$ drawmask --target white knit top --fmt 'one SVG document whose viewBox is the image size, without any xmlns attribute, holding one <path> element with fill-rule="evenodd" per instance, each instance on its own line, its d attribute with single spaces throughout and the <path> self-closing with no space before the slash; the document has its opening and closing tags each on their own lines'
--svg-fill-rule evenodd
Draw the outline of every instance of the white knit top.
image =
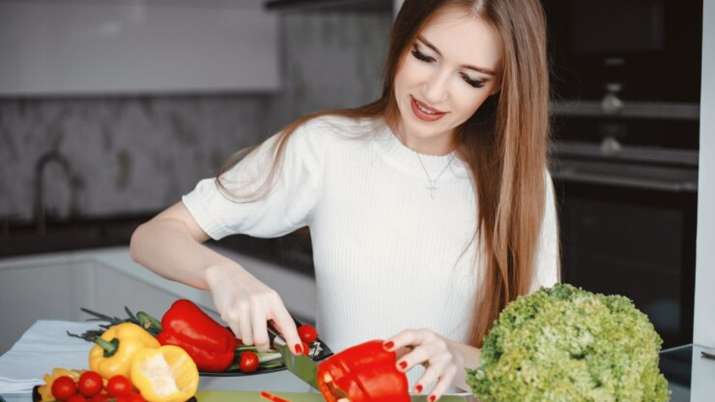
<svg viewBox="0 0 715 402">
<path fill-rule="evenodd" d="M 204 231 L 215 240 L 238 233 L 261 237 L 279 237 L 306 225 L 310 227 L 318 294 L 317 329 L 322 339 L 335 351 L 374 338 L 386 339 L 407 328 L 429 328 L 450 339 L 466 343 L 480 270 L 483 264 L 474 241 L 476 202 L 471 176 L 464 163 L 453 155 L 435 156 L 418 154 L 401 143 L 382 119 L 352 119 L 334 116 L 323 116 L 305 123 L 289 138 L 279 179 L 271 192 L 264 198 L 254 202 L 237 203 L 227 199 L 218 191 L 213 178 L 201 180 L 193 191 L 183 197 L 183 202 Z M 558 279 L 558 248 L 554 198 L 550 176 L 547 171 L 546 207 L 536 265 L 536 277 L 531 289 L 554 285 Z M 275 134 L 229 172 L 230 188 L 251 191 L 270 169 Z M 412 385 L 423 370 L 419 367 L 408 374 Z M 437 180 L 433 195 L 428 189 L 428 174 Z"/>
</svg>

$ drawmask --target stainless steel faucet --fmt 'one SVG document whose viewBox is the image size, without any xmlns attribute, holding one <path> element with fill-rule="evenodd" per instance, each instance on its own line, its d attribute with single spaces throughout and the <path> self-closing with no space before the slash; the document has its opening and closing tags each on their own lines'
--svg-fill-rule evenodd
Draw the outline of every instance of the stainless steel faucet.
<svg viewBox="0 0 715 402">
<path fill-rule="evenodd" d="M 44 172 L 47 166 L 53 162 L 61 167 L 67 180 L 70 190 L 70 205 L 69 216 L 71 217 L 79 215 L 78 192 L 84 187 L 84 183 L 81 177 L 73 171 L 69 160 L 57 150 L 51 150 L 41 155 L 35 163 L 34 172 L 34 194 L 33 203 L 34 217 L 37 227 L 37 232 L 42 235 L 46 234 L 46 214 L 44 195 Z"/>
</svg>

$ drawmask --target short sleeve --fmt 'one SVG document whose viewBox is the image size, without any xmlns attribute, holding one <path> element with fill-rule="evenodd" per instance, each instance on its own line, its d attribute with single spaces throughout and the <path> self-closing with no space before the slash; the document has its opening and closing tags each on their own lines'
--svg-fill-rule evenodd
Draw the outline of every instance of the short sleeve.
<svg viewBox="0 0 715 402">
<path fill-rule="evenodd" d="M 257 199 L 246 199 L 261 186 L 273 165 L 276 148 L 280 133 L 274 135 L 265 141 L 222 176 L 222 182 L 229 195 L 220 189 L 214 178 L 207 178 L 200 181 L 192 191 L 182 197 L 182 201 L 202 229 L 212 238 L 216 240 L 234 234 L 245 234 L 256 237 L 270 238 L 282 236 L 308 224 L 320 196 L 324 170 L 325 138 L 318 125 L 312 120 L 302 124 L 288 137 L 277 175 L 268 193 Z"/>
<path fill-rule="evenodd" d="M 536 291 L 542 287 L 551 287 L 561 281 L 560 265 L 560 261 L 557 210 L 553 182 L 550 174 L 547 169 L 545 176 L 545 208 L 539 237 L 535 263 L 535 277 L 529 293 Z"/>
</svg>

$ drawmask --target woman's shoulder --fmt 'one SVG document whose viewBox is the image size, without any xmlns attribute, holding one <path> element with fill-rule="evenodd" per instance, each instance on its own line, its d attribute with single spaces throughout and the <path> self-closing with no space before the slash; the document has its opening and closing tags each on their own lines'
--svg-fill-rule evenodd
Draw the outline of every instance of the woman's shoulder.
<svg viewBox="0 0 715 402">
<path fill-rule="evenodd" d="M 329 141 L 337 139 L 352 139 L 362 137 L 373 132 L 380 127 L 381 118 L 377 117 L 355 117 L 333 114 L 324 114 L 310 119 L 302 123 L 297 129 L 309 136 L 320 136 L 321 140 Z"/>
<path fill-rule="evenodd" d="M 339 115 L 330 115 L 326 114 L 310 118 L 300 123 L 287 138 L 287 149 L 289 154 L 304 155 L 312 155 L 318 160 L 325 161 L 326 156 L 333 154 L 339 154 L 345 157 L 361 147 L 357 144 L 367 143 L 364 139 L 370 138 L 370 133 L 375 132 L 376 118 L 355 118 Z M 274 141 L 278 141 L 278 136 L 274 136 Z"/>
</svg>

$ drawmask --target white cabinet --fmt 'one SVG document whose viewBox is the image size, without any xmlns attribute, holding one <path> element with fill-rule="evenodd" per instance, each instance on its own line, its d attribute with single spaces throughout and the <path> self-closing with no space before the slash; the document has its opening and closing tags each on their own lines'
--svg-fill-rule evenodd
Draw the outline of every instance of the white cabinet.
<svg viewBox="0 0 715 402">
<path fill-rule="evenodd" d="M 225 0 L 145 0 L 123 1 L 105 0 L 89 1 L 67 0 L 7 0 L 0 3 L 0 96 L 71 94 L 142 93 L 240 91 L 263 92 L 276 90 L 280 87 L 278 61 L 278 17 L 262 9 L 262 0 L 229 1 Z"/>
<path fill-rule="evenodd" d="M 18 337 L 38 319 L 79 320 L 81 313 L 78 307 L 85 303 L 85 289 L 89 287 L 89 281 L 86 272 L 91 271 L 91 265 L 86 263 L 60 262 L 40 260 L 32 263 L 19 263 L 0 266 L 0 330 L 0 354 L 7 350 Z"/>
<path fill-rule="evenodd" d="M 216 314 L 209 310 L 212 306 L 208 295 L 198 290 L 171 283 L 162 284 L 163 279 L 135 265 L 129 258 L 126 248 L 95 251 L 61 253 L 44 256 L 34 256 L 17 258 L 0 261 L 0 350 L 0 354 L 4 353 L 32 323 L 40 319 L 81 321 L 92 317 L 80 311 L 81 307 L 118 317 L 126 317 L 123 307 L 128 306 L 132 311 L 143 310 L 158 318 L 178 298 L 188 298 L 195 301 L 216 318 Z M 135 269 L 137 274 L 131 275 Z"/>
</svg>

